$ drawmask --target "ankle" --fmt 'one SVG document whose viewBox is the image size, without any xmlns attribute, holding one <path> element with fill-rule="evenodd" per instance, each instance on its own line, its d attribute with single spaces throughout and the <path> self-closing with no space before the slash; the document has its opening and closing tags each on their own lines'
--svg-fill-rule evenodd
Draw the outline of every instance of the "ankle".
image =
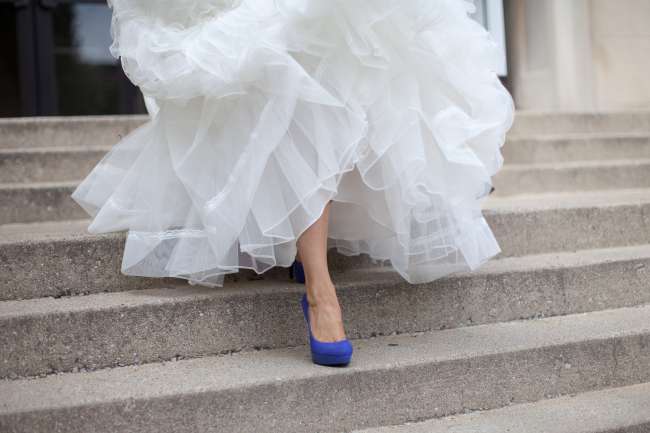
<svg viewBox="0 0 650 433">
<path fill-rule="evenodd" d="M 320 282 L 316 284 L 305 283 L 307 290 L 306 289 L 307 300 L 311 306 L 334 304 L 338 304 L 338 301 L 335 287 L 331 282 L 329 283 Z"/>
<path fill-rule="evenodd" d="M 322 294 L 311 296 L 308 293 L 307 298 L 309 306 L 313 308 L 324 308 L 339 307 L 338 298 L 334 295 L 324 295 Z"/>
</svg>

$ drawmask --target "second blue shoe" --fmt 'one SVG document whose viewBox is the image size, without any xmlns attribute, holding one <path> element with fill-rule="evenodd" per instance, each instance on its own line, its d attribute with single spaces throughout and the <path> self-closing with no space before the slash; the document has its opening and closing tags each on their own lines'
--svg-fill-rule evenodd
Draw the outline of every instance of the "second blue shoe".
<svg viewBox="0 0 650 433">
<path fill-rule="evenodd" d="M 334 366 L 338 365 L 342 366 L 346 365 L 350 362 L 353 351 L 352 343 L 347 338 L 333 342 L 324 342 L 316 339 L 311 332 L 311 327 L 309 317 L 308 303 L 306 294 L 302 294 L 301 303 L 304 317 L 306 321 L 309 333 L 310 347 L 313 362 L 321 365 Z"/>
<path fill-rule="evenodd" d="M 303 266 L 301 262 L 297 260 L 295 260 L 292 265 L 289 271 L 290 277 L 292 279 L 296 279 L 294 280 L 298 283 L 305 284 L 305 275 Z"/>
</svg>

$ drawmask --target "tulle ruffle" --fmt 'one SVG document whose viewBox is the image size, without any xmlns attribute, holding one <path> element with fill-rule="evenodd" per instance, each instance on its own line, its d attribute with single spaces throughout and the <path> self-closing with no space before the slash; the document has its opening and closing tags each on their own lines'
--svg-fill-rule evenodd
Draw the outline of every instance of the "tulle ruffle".
<svg viewBox="0 0 650 433">
<path fill-rule="evenodd" d="M 480 204 L 503 162 L 500 150 L 513 119 L 513 101 L 494 73 L 497 48 L 484 29 L 468 17 L 472 3 L 458 0 L 324 0 L 161 1 L 113 0 L 113 55 L 120 56 L 127 75 L 157 107 L 151 120 L 116 144 L 73 193 L 73 197 L 94 218 L 88 230 L 94 233 L 129 230 L 121 271 L 130 275 L 183 277 L 195 283 L 221 286 L 225 275 L 246 267 L 261 273 L 275 266 L 290 266 L 295 257 L 297 237 L 321 216 L 324 206 L 331 200 L 329 246 L 346 255 L 367 254 L 374 259 L 387 260 L 410 283 L 426 282 L 459 270 L 474 269 L 499 252 L 499 246 L 481 213 Z"/>
</svg>

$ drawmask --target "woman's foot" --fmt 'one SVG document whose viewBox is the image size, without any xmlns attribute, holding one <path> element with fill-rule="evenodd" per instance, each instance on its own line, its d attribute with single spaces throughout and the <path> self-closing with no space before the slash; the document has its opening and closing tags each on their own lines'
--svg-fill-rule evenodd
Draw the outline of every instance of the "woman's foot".
<svg viewBox="0 0 650 433">
<path fill-rule="evenodd" d="M 316 285 L 307 285 L 307 300 L 309 304 L 309 312 L 308 310 L 313 337 L 320 341 L 327 342 L 339 341 L 346 338 L 342 317 L 342 312 L 338 301 L 333 283 L 329 282 Z"/>
</svg>

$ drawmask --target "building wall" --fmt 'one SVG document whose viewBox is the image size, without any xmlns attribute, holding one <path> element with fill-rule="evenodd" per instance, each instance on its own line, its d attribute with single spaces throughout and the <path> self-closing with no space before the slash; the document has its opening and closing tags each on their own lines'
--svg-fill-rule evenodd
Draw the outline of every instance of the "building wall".
<svg viewBox="0 0 650 433">
<path fill-rule="evenodd" d="M 643 108 L 650 108 L 650 84 L 647 78 L 650 70 L 650 0 L 509 0 L 506 5 L 510 76 L 509 83 L 518 107 L 522 109 L 551 110 L 609 110 Z"/>
</svg>

